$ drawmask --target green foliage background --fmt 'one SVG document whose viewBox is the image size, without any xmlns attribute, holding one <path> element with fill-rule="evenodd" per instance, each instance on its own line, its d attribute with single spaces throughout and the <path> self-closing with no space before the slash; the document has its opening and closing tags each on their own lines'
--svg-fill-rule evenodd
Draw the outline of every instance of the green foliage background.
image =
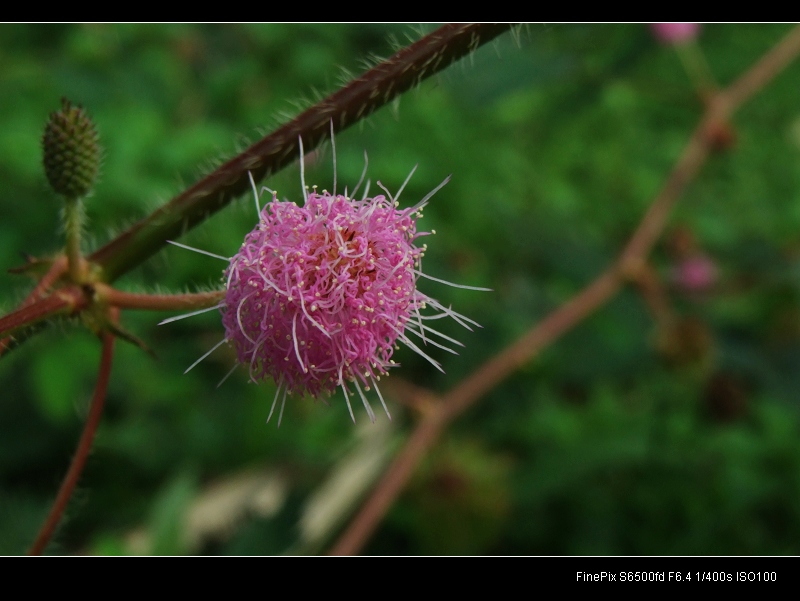
<svg viewBox="0 0 800 601">
<path fill-rule="evenodd" d="M 420 469 L 365 551 L 369 553 L 644 554 L 800 554 L 800 458 L 798 400 L 800 389 L 800 141 L 799 64 L 794 64 L 736 115 L 736 146 L 712 158 L 675 210 L 666 241 L 682 227 L 720 268 L 718 285 L 704 296 L 682 294 L 672 283 L 673 256 L 665 242 L 652 259 L 676 311 L 701 343 L 666 360 L 663 339 L 639 294 L 629 289 L 482 400 L 453 426 Z M 408 349 L 400 350 L 397 376 L 439 392 L 447 390 L 587 283 L 613 260 L 665 178 L 703 109 L 674 51 L 655 42 L 646 27 L 633 25 L 536 25 L 523 29 L 519 46 L 507 35 L 336 138 L 339 182 L 355 184 L 369 152 L 369 175 L 395 190 L 418 162 L 420 166 L 402 198 L 411 205 L 449 174 L 454 178 L 433 200 L 421 225 L 439 233 L 428 241 L 425 270 L 438 278 L 495 289 L 483 294 L 424 282 L 425 291 L 485 326 L 474 334 L 442 321 L 442 330 L 467 344 L 458 357 L 437 353 L 448 373 L 442 376 Z M 326 549 L 392 452 L 398 449 L 419 416 L 387 395 L 395 420 L 371 425 L 361 409 L 354 428 L 339 394 L 328 407 L 309 398 L 289 402 L 280 429 L 265 423 L 275 385 L 250 385 L 243 369 L 215 389 L 234 361 L 223 348 L 185 376 L 182 371 L 223 336 L 215 313 L 156 327 L 164 315 L 129 311 L 123 322 L 159 354 L 156 361 L 129 345 L 119 344 L 106 412 L 84 477 L 50 553 L 313 553 Z M 418 34 L 402 25 L 0 25 L 0 309 L 11 310 L 31 285 L 5 270 L 22 262 L 21 253 L 44 255 L 60 249 L 59 204 L 45 184 L 38 143 L 47 116 L 65 95 L 94 115 L 106 151 L 101 180 L 87 206 L 94 248 L 283 120 L 281 115 L 338 86 L 344 67 L 358 74 L 364 59 L 393 52 L 387 37 Z M 70 325 L 51 328 L 0 360 L 0 553 L 22 553 L 33 539 L 73 452 L 94 382 L 99 346 L 90 334 Z M 125 290 L 194 290 L 218 286 L 223 262 L 170 247 L 118 282 Z M 788 26 L 704 26 L 700 41 L 715 75 L 724 86 L 787 32 Z M 256 221 L 249 196 L 214 217 L 181 241 L 228 257 Z M 306 169 L 307 182 L 331 186 L 331 152 L 322 151 Z M 296 165 L 264 183 L 293 199 L 301 194 Z"/>
</svg>

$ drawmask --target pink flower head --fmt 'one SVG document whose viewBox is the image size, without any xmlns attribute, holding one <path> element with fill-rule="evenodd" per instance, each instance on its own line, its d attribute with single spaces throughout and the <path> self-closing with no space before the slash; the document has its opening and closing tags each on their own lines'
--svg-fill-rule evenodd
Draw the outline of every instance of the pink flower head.
<svg viewBox="0 0 800 601">
<path fill-rule="evenodd" d="M 424 342 L 455 352 L 429 338 L 431 333 L 460 344 L 429 327 L 420 311 L 429 306 L 440 312 L 433 317 L 451 316 L 466 328 L 468 320 L 417 290 L 421 259 L 427 246 L 416 246 L 417 240 L 428 233 L 418 232 L 415 224 L 428 200 L 449 178 L 414 207 L 402 209 L 390 193 L 356 200 L 344 194 L 309 192 L 303 207 L 289 201 L 278 201 L 276 193 L 260 213 L 260 219 L 226 269 L 227 292 L 221 310 L 227 340 L 236 351 L 239 362 L 249 366 L 251 380 L 273 379 L 278 385 L 270 416 L 282 391 L 281 414 L 287 394 L 329 395 L 341 387 L 353 418 L 348 394 L 353 386 L 363 402 L 371 419 L 375 418 L 364 394 L 396 363 L 391 359 L 396 342 L 403 342 L 441 370 L 441 366 L 408 338 L 411 332 Z"/>
<path fill-rule="evenodd" d="M 699 32 L 700 24 L 696 23 L 652 23 L 650 26 L 653 33 L 660 42 L 667 44 L 681 44 L 692 40 L 696 38 Z"/>
</svg>

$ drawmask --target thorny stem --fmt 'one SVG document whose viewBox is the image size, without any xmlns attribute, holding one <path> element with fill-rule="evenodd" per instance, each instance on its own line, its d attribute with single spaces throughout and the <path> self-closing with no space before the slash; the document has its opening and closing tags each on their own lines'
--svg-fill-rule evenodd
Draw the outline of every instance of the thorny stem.
<svg viewBox="0 0 800 601">
<path fill-rule="evenodd" d="M 61 519 L 84 467 L 101 417 L 106 397 L 112 362 L 115 336 L 108 329 L 102 333 L 102 347 L 97 381 L 86 422 L 77 449 L 49 513 L 28 553 L 30 555 L 39 555 L 43 553 Z M 112 308 L 111 317 L 113 322 L 118 321 L 119 311 Z"/>
<path fill-rule="evenodd" d="M 483 365 L 475 372 L 442 397 L 423 418 L 359 511 L 330 550 L 331 555 L 352 555 L 360 551 L 406 484 L 424 454 L 433 445 L 449 423 L 517 369 L 531 360 L 544 348 L 612 298 L 632 274 L 638 272 L 663 229 L 672 206 L 707 158 L 714 140 L 709 135 L 711 126 L 727 120 L 734 110 L 773 78 L 800 53 L 800 27 L 796 27 L 734 83 L 711 102 L 660 192 L 655 198 L 617 261 L 572 299 L 558 308 L 519 339 Z"/>
<path fill-rule="evenodd" d="M 21 304 L 18 310 L 22 309 L 40 299 L 44 294 L 67 270 L 67 262 L 66 257 L 62 256 L 55 260 L 48 271 L 39 281 L 33 289 Z M 0 338 L 0 358 L 12 347 L 12 339 L 10 336 L 2 335 L 6 337 Z M 0 326 L 0 333 L 4 329 Z"/>
<path fill-rule="evenodd" d="M 220 209 L 233 199 L 251 189 L 248 172 L 259 181 L 293 162 L 298 156 L 298 137 L 302 137 L 305 152 L 309 152 L 330 135 L 332 122 L 334 132 L 339 132 L 354 124 L 388 102 L 510 28 L 511 24 L 453 24 L 443 26 L 379 64 L 226 163 L 91 255 L 90 260 L 102 267 L 105 281 L 111 282 L 161 249 L 168 239 L 176 239 Z"/>
<path fill-rule="evenodd" d="M 88 303 L 86 296 L 81 288 L 74 286 L 60 290 L 51 296 L 32 302 L 13 312 L 0 318 L 0 336 L 4 337 L 0 342 L 4 345 L 9 342 L 15 333 L 35 325 L 40 322 L 58 315 L 69 315 L 77 313 L 85 307 Z"/>
<path fill-rule="evenodd" d="M 96 297 L 99 301 L 121 309 L 135 309 L 159 311 L 194 309 L 200 309 L 214 306 L 220 303 L 225 294 L 224 290 L 189 294 L 175 294 L 165 295 L 139 294 L 124 292 L 102 283 L 94 285 Z"/>
</svg>

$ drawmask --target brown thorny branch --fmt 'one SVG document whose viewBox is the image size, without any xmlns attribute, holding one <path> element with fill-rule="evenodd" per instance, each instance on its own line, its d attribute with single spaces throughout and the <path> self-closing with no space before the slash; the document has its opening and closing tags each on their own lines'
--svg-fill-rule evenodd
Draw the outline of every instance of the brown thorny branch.
<svg viewBox="0 0 800 601">
<path fill-rule="evenodd" d="M 107 281 L 112 281 L 153 254 L 166 244 L 166 240 L 180 236 L 237 197 L 250 190 L 250 174 L 257 182 L 295 161 L 299 152 L 301 138 L 305 152 L 312 150 L 324 140 L 356 123 L 425 79 L 509 29 L 510 24 L 457 24 L 443 26 L 379 64 L 218 168 L 145 219 L 91 255 L 89 260 L 101 266 Z"/>
<path fill-rule="evenodd" d="M 333 133 L 338 133 L 363 119 L 392 100 L 509 29 L 511 24 L 447 24 L 394 54 L 225 163 L 142 220 L 87 257 L 91 269 L 99 273 L 99 281 L 112 282 L 153 255 L 166 244 L 166 240 L 178 238 L 225 206 L 233 199 L 250 189 L 250 174 L 257 182 L 292 163 L 299 154 L 299 138 L 308 153 Z M 23 302 L 23 307 L 41 300 L 65 275 L 68 266 L 65 257 L 59 257 Z M 5 336 L 0 341 L 0 356 L 24 339 Z M 85 292 L 90 298 L 94 291 L 92 286 Z"/>
<path fill-rule="evenodd" d="M 652 202 L 617 261 L 574 297 L 551 313 L 520 338 L 488 361 L 434 403 L 430 403 L 410 437 L 330 551 L 334 555 L 352 555 L 360 551 L 406 484 L 423 456 L 452 421 L 498 384 L 614 296 L 626 282 L 637 277 L 645 265 L 646 258 L 663 230 L 672 207 L 687 185 L 699 171 L 713 147 L 718 128 L 726 123 L 733 112 L 781 71 L 800 53 L 800 27 L 795 27 L 777 44 L 736 81 L 713 98 L 674 166 L 664 185 Z"/>
</svg>

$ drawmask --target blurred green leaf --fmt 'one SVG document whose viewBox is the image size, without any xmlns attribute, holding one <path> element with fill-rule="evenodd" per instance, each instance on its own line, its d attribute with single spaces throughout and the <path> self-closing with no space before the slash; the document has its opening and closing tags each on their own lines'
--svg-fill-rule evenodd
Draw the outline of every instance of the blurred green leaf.
<svg viewBox="0 0 800 601">
<path fill-rule="evenodd" d="M 196 493 L 196 478 L 189 473 L 184 472 L 180 474 L 163 488 L 154 501 L 150 520 L 151 554 L 156 555 L 180 555 L 187 553 L 187 545 L 186 522 L 189 504 Z"/>
</svg>

